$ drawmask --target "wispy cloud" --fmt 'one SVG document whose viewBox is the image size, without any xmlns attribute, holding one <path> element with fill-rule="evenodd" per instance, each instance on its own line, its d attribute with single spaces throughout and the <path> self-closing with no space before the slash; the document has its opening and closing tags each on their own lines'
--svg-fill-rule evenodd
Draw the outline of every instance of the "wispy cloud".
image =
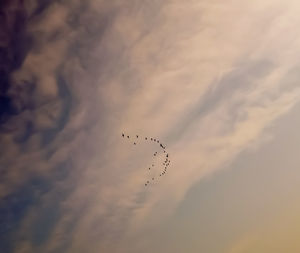
<svg viewBox="0 0 300 253">
<path fill-rule="evenodd" d="M 5 93 L 18 113 L 7 115 L 1 123 L 1 142 L 3 146 L 0 161 L 3 166 L 0 182 L 1 209 L 9 203 L 18 190 L 26 189 L 27 194 L 20 198 L 27 201 L 22 214 L 17 217 L 19 221 L 11 231 L 16 243 L 15 252 L 52 252 L 56 250 L 64 252 L 121 252 L 131 252 L 130 243 L 142 228 L 155 225 L 177 205 L 189 188 L 203 177 L 221 168 L 236 157 L 242 150 L 260 142 L 264 137 L 264 129 L 299 102 L 300 92 L 296 68 L 299 64 L 299 37 L 295 32 L 300 22 L 298 15 L 299 4 L 292 0 L 283 4 L 279 1 L 252 1 L 247 3 L 239 1 L 166 1 L 162 3 L 158 1 L 83 1 L 45 2 L 44 9 L 36 3 L 23 7 L 28 16 L 25 31 L 31 39 L 31 43 L 20 66 L 7 73 L 11 81 Z M 140 168 L 150 162 L 146 145 L 135 151 L 120 141 L 121 131 L 149 136 L 157 136 L 166 143 L 172 158 L 172 164 L 168 176 L 155 185 L 146 189 L 142 186 L 146 175 Z M 45 228 L 41 236 L 40 223 Z M 8 217 L 9 209 L 5 213 L 4 220 Z"/>
</svg>

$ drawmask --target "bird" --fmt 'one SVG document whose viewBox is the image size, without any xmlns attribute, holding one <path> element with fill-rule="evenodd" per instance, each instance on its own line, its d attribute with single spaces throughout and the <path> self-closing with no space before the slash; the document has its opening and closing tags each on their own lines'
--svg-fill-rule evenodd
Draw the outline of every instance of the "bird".
<svg viewBox="0 0 300 253">
<path fill-rule="evenodd" d="M 147 140 L 150 140 L 155 142 L 159 145 L 157 146 L 163 149 L 162 150 L 157 149 L 159 151 L 155 151 L 153 154 L 154 157 L 158 156 L 158 153 L 162 154 L 161 150 L 163 152 L 165 156 L 163 160 L 161 161 L 163 166 L 160 165 L 160 172 L 157 176 L 161 177 L 165 175 L 167 172 L 168 167 L 169 169 L 170 164 L 169 155 L 166 148 L 160 140 L 153 137 L 141 136 L 137 134 L 131 136 L 131 140 L 132 138 L 133 140 L 135 135 L 137 139 L 140 138 Z M 152 177 L 153 178 L 150 177 L 148 181 L 144 182 L 145 187 L 149 185 L 150 184 L 149 180 L 150 181 L 158 180 L 158 178 Z M 121 136 L 124 138 L 126 138 L 130 139 L 130 135 L 127 135 L 123 132 L 121 132 Z M 155 170 L 155 164 L 153 164 L 148 167 L 149 172 L 150 174 L 150 170 Z M 135 145 L 139 144 L 138 143 L 136 140 L 132 143 Z"/>
</svg>

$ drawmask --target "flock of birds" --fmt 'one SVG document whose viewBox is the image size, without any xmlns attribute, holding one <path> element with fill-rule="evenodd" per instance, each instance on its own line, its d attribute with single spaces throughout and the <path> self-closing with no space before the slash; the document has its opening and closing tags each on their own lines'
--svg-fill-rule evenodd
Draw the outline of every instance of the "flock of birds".
<svg viewBox="0 0 300 253">
<path fill-rule="evenodd" d="M 130 137 L 129 135 L 125 135 L 125 133 L 122 133 L 122 137 L 124 138 L 131 139 L 129 140 L 134 139 L 133 141 L 133 145 L 137 145 L 139 139 L 140 140 L 149 141 L 158 144 L 161 149 L 161 150 L 165 157 L 164 161 L 162 163 L 161 169 L 162 167 L 162 169 L 159 175 L 160 178 L 166 174 L 171 161 L 169 158 L 169 155 L 166 150 L 166 146 L 162 144 L 159 140 L 155 138 L 143 137 L 137 135 L 134 137 Z M 150 179 L 145 182 L 145 186 L 148 186 L 149 182 L 150 184 Z M 151 167 L 154 167 L 156 165 L 152 164 L 152 166 L 147 168 L 149 169 L 147 170 L 151 171 Z M 157 150 L 153 155 L 155 158 L 158 154 L 158 153 Z M 152 177 L 152 181 L 154 181 L 156 177 Z"/>
</svg>

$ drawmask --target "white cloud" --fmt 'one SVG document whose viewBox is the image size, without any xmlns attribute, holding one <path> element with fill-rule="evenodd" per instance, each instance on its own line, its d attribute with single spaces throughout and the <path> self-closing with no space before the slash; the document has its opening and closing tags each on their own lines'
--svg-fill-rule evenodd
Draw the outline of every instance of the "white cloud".
<svg viewBox="0 0 300 253">
<path fill-rule="evenodd" d="M 300 21 L 297 12 L 300 4 L 291 0 L 283 4 L 279 1 L 214 1 L 192 1 L 140 2 L 132 1 L 126 5 L 116 1 L 111 4 L 93 1 L 93 9 L 85 9 L 86 22 L 94 22 L 106 15 L 108 21 L 101 38 L 84 38 L 71 35 L 70 40 L 77 39 L 84 49 L 79 51 L 80 60 L 70 57 L 71 64 L 66 63 L 63 73 L 70 82 L 70 89 L 76 103 L 69 121 L 53 145 L 54 155 L 50 160 L 50 164 L 71 157 L 77 186 L 62 203 L 61 216 L 42 251 L 49 252 L 56 247 L 60 247 L 64 240 L 70 240 L 70 247 L 64 252 L 98 252 L 102 250 L 116 252 L 143 228 L 157 223 L 177 205 L 189 188 L 203 177 L 219 169 L 232 160 L 243 150 L 260 141 L 267 126 L 291 109 L 299 101 L 300 91 L 296 83 L 291 85 L 289 81 L 290 70 L 299 65 L 297 57 L 299 51 L 297 31 Z M 170 170 L 166 177 L 158 183 L 146 189 L 142 186 L 146 175 L 140 168 L 150 162 L 148 146 L 135 151 L 121 141 L 120 135 L 122 131 L 147 136 L 152 135 L 166 141 L 172 162 Z M 41 118 L 40 129 L 48 123 Z M 79 25 L 72 33 L 81 32 Z M 63 39 L 60 45 L 71 42 Z M 73 230 L 67 232 L 71 222 Z M 86 39 L 93 42 L 84 44 Z M 71 183 L 69 178 L 64 184 Z"/>
</svg>

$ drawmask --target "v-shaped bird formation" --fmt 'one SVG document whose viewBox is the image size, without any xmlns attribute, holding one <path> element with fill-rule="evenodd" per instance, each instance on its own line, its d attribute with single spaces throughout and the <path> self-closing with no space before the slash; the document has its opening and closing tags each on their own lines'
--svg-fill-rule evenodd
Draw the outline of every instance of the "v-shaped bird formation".
<svg viewBox="0 0 300 253">
<path fill-rule="evenodd" d="M 156 169 L 160 170 L 159 171 L 159 177 L 151 177 L 145 182 L 145 186 L 148 186 L 152 180 L 153 181 L 158 180 L 158 179 L 166 174 L 171 161 L 169 158 L 170 156 L 166 150 L 166 146 L 161 143 L 159 139 L 151 137 L 144 137 L 137 135 L 133 136 L 127 135 L 124 133 L 121 134 L 122 138 L 123 138 L 130 141 L 133 145 L 137 145 L 142 142 L 148 142 L 149 144 L 153 143 L 154 144 L 158 147 L 158 151 L 155 151 L 153 155 L 154 157 L 158 157 L 159 153 L 163 154 L 164 155 L 164 159 L 161 165 L 156 165 L 158 164 L 154 163 L 146 168 L 149 171 Z"/>
</svg>

